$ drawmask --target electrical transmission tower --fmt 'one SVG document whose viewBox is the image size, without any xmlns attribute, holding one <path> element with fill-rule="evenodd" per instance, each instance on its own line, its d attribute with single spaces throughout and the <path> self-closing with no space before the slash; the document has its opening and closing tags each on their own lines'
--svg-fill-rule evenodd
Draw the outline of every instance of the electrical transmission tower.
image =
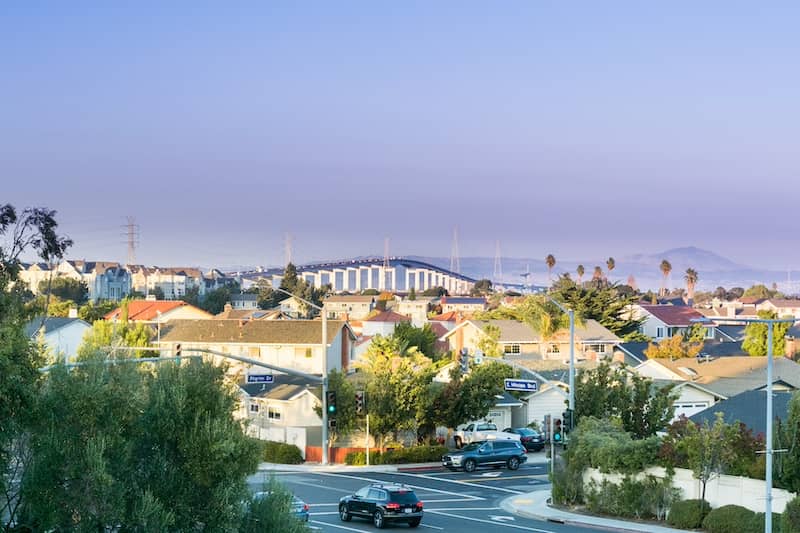
<svg viewBox="0 0 800 533">
<path fill-rule="evenodd" d="M 460 274 L 460 260 L 459 255 L 458 232 L 458 228 L 455 226 L 454 230 L 452 247 L 451 252 L 450 271 L 455 273 Z"/>
<path fill-rule="evenodd" d="M 390 243 L 389 237 L 385 237 L 384 242 L 384 255 L 383 266 L 385 269 L 389 268 L 390 264 L 389 247 L 389 241 Z"/>
<path fill-rule="evenodd" d="M 139 245 L 139 226 L 136 222 L 134 216 L 127 216 L 127 224 L 123 226 L 126 230 L 127 244 L 127 263 L 131 265 L 135 264 L 136 258 L 135 250 Z"/>
<path fill-rule="evenodd" d="M 502 284 L 502 279 L 503 275 L 502 271 L 501 254 L 500 242 L 498 239 L 496 242 L 496 247 L 494 263 L 493 280 L 496 283 Z"/>
<path fill-rule="evenodd" d="M 291 234 L 287 232 L 285 235 L 285 260 L 284 265 L 287 265 L 292 262 L 292 238 Z"/>
</svg>

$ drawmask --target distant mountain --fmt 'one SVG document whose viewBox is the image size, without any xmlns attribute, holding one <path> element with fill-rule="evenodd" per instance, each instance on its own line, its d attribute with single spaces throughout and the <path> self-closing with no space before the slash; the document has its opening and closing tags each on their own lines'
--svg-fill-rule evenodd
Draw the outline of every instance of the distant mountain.
<svg viewBox="0 0 800 533">
<path fill-rule="evenodd" d="M 750 270 L 747 266 L 737 264 L 730 260 L 710 251 L 691 246 L 668 250 L 657 254 L 638 254 L 626 257 L 619 261 L 623 264 L 635 264 L 658 268 L 662 260 L 666 259 L 673 265 L 673 271 L 677 268 L 684 272 L 686 268 L 693 268 L 698 271 L 720 272 L 725 271 Z"/>
</svg>

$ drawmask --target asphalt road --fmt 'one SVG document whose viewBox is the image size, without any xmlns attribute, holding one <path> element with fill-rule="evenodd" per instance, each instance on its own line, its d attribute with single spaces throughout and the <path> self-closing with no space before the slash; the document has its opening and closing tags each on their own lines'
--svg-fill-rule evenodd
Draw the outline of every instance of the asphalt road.
<svg viewBox="0 0 800 533">
<path fill-rule="evenodd" d="M 477 532 L 486 533 L 488 527 L 494 533 L 522 531 L 553 533 L 597 530 L 528 519 L 507 513 L 498 504 L 504 498 L 542 488 L 548 483 L 546 465 L 523 465 L 516 472 L 505 469 L 480 469 L 470 474 L 439 469 L 424 472 L 390 473 L 362 471 L 355 473 L 279 472 L 264 473 L 250 479 L 252 488 L 256 491 L 272 474 L 294 493 L 310 505 L 311 516 L 309 525 L 318 530 L 331 533 L 377 531 L 371 522 L 355 518 L 350 522 L 341 522 L 337 512 L 339 498 L 352 493 L 371 482 L 388 481 L 403 483 L 413 488 L 426 507 L 421 525 L 415 530 L 430 532 L 439 531 L 465 533 Z M 410 530 L 406 524 L 389 524 L 386 529 L 390 531 Z"/>
</svg>

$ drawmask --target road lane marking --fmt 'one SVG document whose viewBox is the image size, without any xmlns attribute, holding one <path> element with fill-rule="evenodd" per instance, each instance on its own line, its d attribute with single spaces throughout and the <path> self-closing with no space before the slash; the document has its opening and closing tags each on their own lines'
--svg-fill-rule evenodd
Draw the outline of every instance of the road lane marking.
<svg viewBox="0 0 800 533">
<path fill-rule="evenodd" d="M 345 526 L 338 524 L 319 521 L 312 521 L 312 523 L 336 528 L 360 533 L 364 533 L 365 530 L 361 529 L 357 529 Z"/>
<path fill-rule="evenodd" d="M 476 496 L 449 491 L 416 485 L 406 484 L 406 486 L 416 489 L 419 489 L 441 494 L 445 494 L 463 499 L 476 500 L 485 500 L 485 498 Z M 356 479 L 373 483 L 390 483 L 385 480 L 350 475 L 331 473 L 327 473 L 321 472 L 320 475 L 323 475 L 335 477 Z M 408 476 L 437 481 L 441 481 L 434 478 L 433 479 L 420 475 L 398 473 L 395 475 L 408 475 Z M 519 491 L 503 490 L 505 492 L 509 492 L 515 494 L 521 494 Z M 485 487 L 488 488 L 497 488 L 495 487 Z"/>
<path fill-rule="evenodd" d="M 543 476 L 539 476 L 528 475 L 526 476 L 510 476 L 499 478 L 479 478 L 465 479 L 461 481 L 468 483 L 484 482 L 509 480 L 524 479 L 533 479 L 535 480 Z"/>
<path fill-rule="evenodd" d="M 430 529 L 444 530 L 444 528 L 442 527 L 429 525 L 421 522 L 420 527 L 432 528 Z"/>
<path fill-rule="evenodd" d="M 402 475 L 437 481 L 447 483 L 462 484 L 465 486 L 474 486 L 466 480 L 444 480 L 422 474 L 397 473 L 394 475 Z M 489 489 L 512 494 L 522 494 L 523 492 L 515 490 L 492 486 L 493 485 L 482 485 L 482 488 Z M 468 497 L 470 495 L 464 495 L 464 497 Z M 477 498 L 481 500 L 486 498 Z M 479 481 L 478 479 L 473 481 Z"/>
<path fill-rule="evenodd" d="M 444 516 L 492 525 L 496 528 L 499 527 L 522 530 L 525 531 L 531 531 L 541 533 L 556 533 L 551 530 L 545 530 L 501 522 L 494 521 L 462 516 L 449 513 L 432 510 L 426 510 L 427 513 Z"/>
</svg>

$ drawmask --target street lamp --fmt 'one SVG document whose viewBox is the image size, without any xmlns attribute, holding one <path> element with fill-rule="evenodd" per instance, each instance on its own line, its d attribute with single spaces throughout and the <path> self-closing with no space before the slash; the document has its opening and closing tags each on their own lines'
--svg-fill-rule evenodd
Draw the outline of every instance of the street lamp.
<svg viewBox="0 0 800 533">
<path fill-rule="evenodd" d="M 273 287 L 274 290 L 298 299 L 313 308 L 319 310 L 322 316 L 321 324 L 322 334 L 322 358 L 323 362 L 322 369 L 322 396 L 321 400 L 322 414 L 322 457 L 321 462 L 324 466 L 328 464 L 328 422 L 327 399 L 328 384 L 327 357 L 327 317 L 323 308 L 311 302 L 280 288 Z"/>
<path fill-rule="evenodd" d="M 766 427 L 766 476 L 765 482 L 766 488 L 765 533 L 772 533 L 772 496 L 773 474 L 773 380 L 773 326 L 777 323 L 784 323 L 793 324 L 798 320 L 794 318 L 772 319 L 757 318 L 753 319 L 749 318 L 715 318 L 711 319 L 706 317 L 701 319 L 692 319 L 691 322 L 706 323 L 752 323 L 767 323 L 767 384 Z"/>
<path fill-rule="evenodd" d="M 547 298 L 559 308 L 563 312 L 568 314 L 569 320 L 570 337 L 569 368 L 569 382 L 568 401 L 569 409 L 574 411 L 575 407 L 574 387 L 575 371 L 574 337 L 575 333 L 575 323 L 574 310 L 566 307 L 548 295 Z"/>
</svg>

